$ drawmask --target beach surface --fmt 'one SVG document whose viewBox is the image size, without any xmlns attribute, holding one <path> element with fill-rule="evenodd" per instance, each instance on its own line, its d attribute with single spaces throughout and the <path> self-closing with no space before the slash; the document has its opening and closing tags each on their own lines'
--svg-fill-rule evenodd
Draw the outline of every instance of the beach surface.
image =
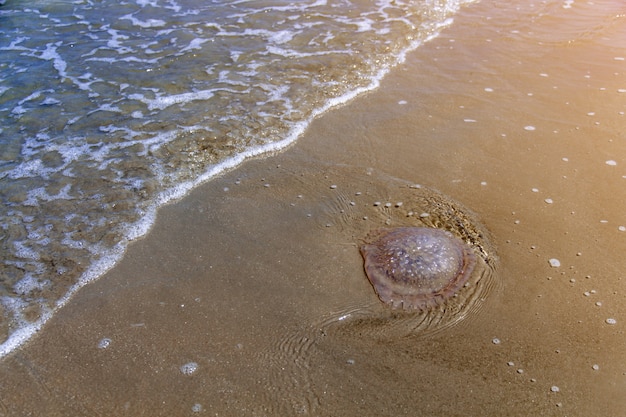
<svg viewBox="0 0 626 417">
<path fill-rule="evenodd" d="M 380 415 L 477 416 L 621 416 L 626 405 L 626 279 L 626 136 L 626 8 L 621 1 L 513 3 L 486 1 L 466 6 L 441 35 L 408 55 L 382 82 L 381 87 L 319 117 L 296 143 L 279 154 L 256 158 L 196 188 L 185 198 L 159 210 L 156 224 L 146 237 L 131 244 L 122 262 L 97 281 L 81 289 L 26 345 L 0 361 L 0 415 L 92 416 L 96 415 L 335 416 Z M 359 247 L 369 232 L 380 227 L 413 224 L 408 211 L 417 191 L 443 197 L 488 237 L 487 256 L 493 263 L 492 284 L 482 293 L 479 305 L 446 327 L 427 326 L 380 303 L 364 272 Z"/>
</svg>

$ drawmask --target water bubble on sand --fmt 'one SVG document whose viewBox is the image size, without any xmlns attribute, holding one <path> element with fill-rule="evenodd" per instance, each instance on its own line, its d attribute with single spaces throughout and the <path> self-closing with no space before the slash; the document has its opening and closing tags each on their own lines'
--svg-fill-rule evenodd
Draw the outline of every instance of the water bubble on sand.
<svg viewBox="0 0 626 417">
<path fill-rule="evenodd" d="M 183 365 L 179 368 L 181 372 L 185 375 L 191 375 L 196 372 L 198 368 L 198 364 L 195 362 L 190 362 Z"/>
<path fill-rule="evenodd" d="M 109 347 L 112 341 L 110 338 L 106 338 L 106 337 L 99 341 L 97 346 L 99 350 L 100 349 L 105 349 Z"/>
<path fill-rule="evenodd" d="M 555 393 L 560 392 L 560 388 L 557 386 L 555 385 L 550 388 L 550 391 Z"/>
<path fill-rule="evenodd" d="M 349 359 L 345 362 L 350 365 L 354 365 L 355 364 L 355 360 L 353 359 Z"/>
<path fill-rule="evenodd" d="M 561 264 L 559 260 L 555 258 L 552 258 L 548 261 L 551 267 L 556 268 L 561 266 Z"/>
<path fill-rule="evenodd" d="M 617 322 L 615 318 L 607 318 L 606 321 L 607 324 L 611 325 L 615 325 Z"/>
<path fill-rule="evenodd" d="M 617 164 L 617 162 L 613 160 L 607 160 L 605 163 L 610 166 L 616 166 Z"/>
<path fill-rule="evenodd" d="M 549 198 L 547 198 L 543 201 L 548 204 L 553 204 L 553 199 Z"/>
<path fill-rule="evenodd" d="M 399 106 L 400 105 L 404 105 L 407 104 L 407 101 L 405 100 L 402 100 L 398 101 Z"/>
<path fill-rule="evenodd" d="M 524 129 L 528 131 L 532 131 L 536 130 L 535 126 L 529 125 L 525 126 Z"/>
<path fill-rule="evenodd" d="M 191 412 L 197 413 L 201 412 L 203 409 L 202 405 L 198 403 L 194 404 L 191 409 L 193 411 Z"/>
</svg>

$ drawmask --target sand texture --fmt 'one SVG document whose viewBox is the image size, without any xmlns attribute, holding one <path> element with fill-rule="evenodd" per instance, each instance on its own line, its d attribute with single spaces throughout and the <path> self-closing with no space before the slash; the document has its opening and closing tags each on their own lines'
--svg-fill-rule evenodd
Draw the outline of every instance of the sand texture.
<svg viewBox="0 0 626 417">
<path fill-rule="evenodd" d="M 252 160 L 199 187 L 182 200 L 161 209 L 150 235 L 132 244 L 123 260 L 101 279 L 83 288 L 29 343 L 0 362 L 0 415 L 93 416 L 99 415 L 326 416 L 615 416 L 624 414 L 626 385 L 626 208 L 626 9 L 621 1 L 516 3 L 487 0 L 464 8 L 451 27 L 413 53 L 383 81 L 380 88 L 318 118 L 296 144 L 281 153 Z M 358 245 L 375 228 L 413 224 L 451 227 L 476 244 L 490 270 L 489 284 L 482 287 L 471 308 L 459 308 L 479 284 L 475 282 L 438 316 L 401 314 L 382 305 L 365 275 Z"/>
</svg>

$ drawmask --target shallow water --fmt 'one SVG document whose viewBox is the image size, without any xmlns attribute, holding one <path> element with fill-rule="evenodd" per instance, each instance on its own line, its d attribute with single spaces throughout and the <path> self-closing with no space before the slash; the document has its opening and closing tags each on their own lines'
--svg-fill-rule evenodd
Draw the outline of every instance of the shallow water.
<svg viewBox="0 0 626 417">
<path fill-rule="evenodd" d="M 203 4 L 181 0 L 143 0 L 116 2 L 11 0 L 0 8 L 0 25 L 5 35 L 0 43 L 0 115 L 4 121 L 0 131 L 0 175 L 2 246 L 0 310 L 0 353 L 5 354 L 21 343 L 81 286 L 97 278 L 120 259 L 128 242 L 146 233 L 159 206 L 184 195 L 192 187 L 241 162 L 245 157 L 283 148 L 297 138 L 316 115 L 374 87 L 389 69 L 402 61 L 405 53 L 438 34 L 464 1 L 409 2 L 385 1 L 344 2 L 340 1 L 212 2 Z"/>
<path fill-rule="evenodd" d="M 130 246 L 126 257 L 102 279 L 84 288 L 27 344 L 0 362 L 0 409 L 4 414 L 93 415 L 198 415 L 350 415 L 595 416 L 620 415 L 626 406 L 623 395 L 626 384 L 624 256 L 626 249 L 624 111 L 626 37 L 622 2 L 553 2 L 512 4 L 486 0 L 463 9 L 442 35 L 419 48 L 382 83 L 382 87 L 317 119 L 296 145 L 270 158 L 252 160 L 200 187 L 178 203 L 162 208 L 152 232 Z M 357 246 L 374 224 L 407 219 L 406 215 L 394 217 L 395 203 L 409 201 L 406 193 L 416 183 L 451 202 L 486 232 L 498 258 L 491 290 L 461 321 L 455 314 L 450 326 L 432 325 L 384 308 L 366 278 Z M 369 189 L 368 205 L 350 206 L 357 192 Z M 363 222 L 360 210 L 375 221 Z"/>
</svg>

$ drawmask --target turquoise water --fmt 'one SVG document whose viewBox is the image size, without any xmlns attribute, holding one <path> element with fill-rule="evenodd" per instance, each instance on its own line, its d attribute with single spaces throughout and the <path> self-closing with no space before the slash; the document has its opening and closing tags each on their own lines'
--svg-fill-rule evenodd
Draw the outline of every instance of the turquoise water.
<svg viewBox="0 0 626 417">
<path fill-rule="evenodd" d="M 40 1 L 8 0 L 0 8 L 0 198 L 0 252 L 0 356 L 7 354 L 26 340 L 83 285 L 101 276 L 120 259 L 128 242 L 145 234 L 153 223 L 157 207 L 185 195 L 192 187 L 242 162 L 247 157 L 281 149 L 296 140 L 315 116 L 375 87 L 390 68 L 402 62 L 405 53 L 438 34 L 465 1 L 448 0 L 398 1 L 219 1 L 203 2 L 187 0 L 85 1 Z"/>
</svg>

